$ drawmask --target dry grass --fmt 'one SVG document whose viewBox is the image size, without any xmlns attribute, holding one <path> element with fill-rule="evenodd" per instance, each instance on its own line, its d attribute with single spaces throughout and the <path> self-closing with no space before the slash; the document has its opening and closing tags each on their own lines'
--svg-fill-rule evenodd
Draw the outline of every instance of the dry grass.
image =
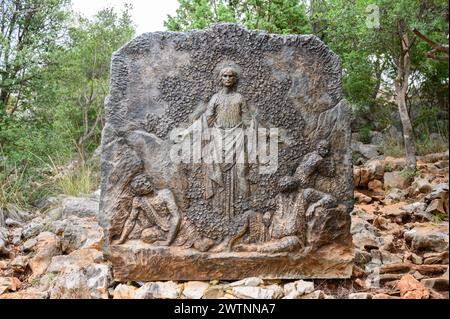
<svg viewBox="0 0 450 319">
<path fill-rule="evenodd" d="M 74 162 L 68 166 L 56 165 L 54 161 L 51 158 L 52 178 L 56 192 L 62 194 L 74 196 L 78 196 L 91 193 L 97 188 L 99 182 L 98 171 L 86 164 L 81 164 Z"/>
<path fill-rule="evenodd" d="M 445 152 L 448 148 L 448 142 L 443 138 L 442 140 L 432 141 L 429 139 L 420 140 L 416 140 L 416 151 L 417 155 L 428 155 L 426 154 Z M 386 138 L 382 144 L 383 154 L 387 156 L 398 157 L 405 157 L 405 150 L 403 140 L 401 140 L 390 138 Z"/>
<path fill-rule="evenodd" d="M 426 140 L 422 141 L 417 144 L 417 154 L 420 155 L 425 155 L 433 153 L 439 153 L 444 152 L 449 149 L 448 142 L 443 139 L 442 140 L 436 141 Z"/>
<path fill-rule="evenodd" d="M 18 206 L 25 206 L 26 201 L 23 195 L 23 191 L 24 177 L 25 168 L 19 169 L 17 166 L 8 164 L 4 157 L 0 156 L 0 209 L 5 208 L 9 204 L 14 204 Z"/>
<path fill-rule="evenodd" d="M 398 157 L 402 157 L 405 155 L 405 151 L 403 141 L 397 139 L 391 138 L 386 138 L 383 142 L 382 146 L 383 152 L 383 154 L 387 156 Z"/>
</svg>

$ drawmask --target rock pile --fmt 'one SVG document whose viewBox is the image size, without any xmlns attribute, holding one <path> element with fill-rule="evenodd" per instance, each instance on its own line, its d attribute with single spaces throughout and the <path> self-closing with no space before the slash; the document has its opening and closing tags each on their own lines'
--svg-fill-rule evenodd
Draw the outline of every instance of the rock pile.
<svg viewBox="0 0 450 319">
<path fill-rule="evenodd" d="M 217 281 L 163 282 L 117 282 L 113 279 L 111 267 L 102 254 L 103 230 L 97 224 L 98 194 L 82 198 L 68 197 L 50 198 L 34 213 L 23 212 L 11 206 L 0 214 L 0 298 L 24 298 L 43 299 L 47 298 L 138 299 L 171 298 L 190 299 L 233 299 L 238 298 L 253 299 L 317 299 L 338 298 L 361 299 L 383 299 L 410 298 L 425 299 L 448 298 L 449 281 L 448 172 L 448 153 L 444 154 L 429 156 L 419 161 L 419 173 L 406 183 L 401 174 L 402 160 L 389 158 L 370 160 L 361 166 L 355 167 L 355 196 L 359 201 L 352 213 L 352 231 L 356 252 L 352 281 L 300 280 L 264 280 L 253 277 L 234 282 Z"/>
<path fill-rule="evenodd" d="M 448 253 L 449 245 L 448 208 L 449 197 L 448 178 L 448 152 L 419 158 L 417 176 L 408 176 L 402 171 L 404 164 L 402 159 L 385 158 L 367 161 L 364 165 L 355 167 L 355 199 L 358 203 L 352 213 L 352 229 L 353 239 L 356 249 L 354 278 L 362 293 L 351 297 L 368 299 L 391 298 L 448 298 Z"/>
</svg>

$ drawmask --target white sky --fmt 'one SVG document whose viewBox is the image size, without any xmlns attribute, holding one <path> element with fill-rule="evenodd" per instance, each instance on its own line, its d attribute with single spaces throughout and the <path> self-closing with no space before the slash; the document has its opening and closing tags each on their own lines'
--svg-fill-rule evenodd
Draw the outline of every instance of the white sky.
<svg viewBox="0 0 450 319">
<path fill-rule="evenodd" d="M 73 9 L 88 17 L 92 17 L 94 15 L 100 10 L 106 7 L 115 7 L 119 13 L 126 3 L 130 3 L 133 7 L 132 14 L 132 18 L 136 28 L 136 36 L 146 32 L 159 31 L 164 31 L 165 29 L 163 22 L 167 19 L 167 15 L 175 15 L 177 9 L 179 5 L 178 0 L 72 0 Z"/>
</svg>

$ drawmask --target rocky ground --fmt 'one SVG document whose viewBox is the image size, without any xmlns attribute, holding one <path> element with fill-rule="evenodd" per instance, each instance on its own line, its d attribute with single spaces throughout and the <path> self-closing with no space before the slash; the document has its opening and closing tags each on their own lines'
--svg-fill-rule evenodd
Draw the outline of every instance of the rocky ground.
<svg viewBox="0 0 450 319">
<path fill-rule="evenodd" d="M 382 157 L 370 153 L 371 160 L 358 160 L 354 169 L 356 205 L 352 215 L 352 231 L 355 247 L 355 265 L 352 279 L 345 280 L 306 280 L 290 281 L 249 278 L 235 282 L 223 282 L 215 280 L 207 282 L 192 281 L 186 282 L 114 282 L 112 271 L 101 250 L 103 238 L 102 229 L 97 225 L 98 191 L 88 197 L 79 198 L 63 196 L 45 199 L 34 212 L 24 212 L 11 205 L 0 212 L 0 298 L 68 298 L 123 299 L 170 298 L 193 299 L 208 298 L 317 299 L 338 298 L 361 299 L 394 299 L 399 298 L 430 299 L 449 298 L 449 242 L 448 203 L 449 151 L 438 154 L 431 154 L 421 158 L 418 165 L 419 171 L 414 177 L 401 171 L 405 165 L 405 159 Z"/>
</svg>

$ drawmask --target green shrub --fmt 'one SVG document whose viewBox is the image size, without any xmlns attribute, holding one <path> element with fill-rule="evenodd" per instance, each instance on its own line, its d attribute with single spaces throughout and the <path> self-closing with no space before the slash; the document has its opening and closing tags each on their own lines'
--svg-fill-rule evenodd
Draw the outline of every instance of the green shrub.
<svg viewBox="0 0 450 319">
<path fill-rule="evenodd" d="M 405 167 L 400 173 L 401 176 L 409 180 L 415 179 L 413 178 L 417 176 L 418 176 L 420 172 L 417 168 L 415 169 L 410 169 Z"/>
<path fill-rule="evenodd" d="M 440 223 L 446 221 L 448 222 L 449 218 L 448 214 L 447 214 L 440 212 L 434 212 L 433 214 L 433 218 L 435 223 Z"/>
<path fill-rule="evenodd" d="M 371 140 L 371 129 L 367 126 L 365 126 L 360 129 L 360 138 L 362 143 L 366 144 L 370 144 Z"/>
<path fill-rule="evenodd" d="M 391 167 L 391 163 L 387 163 L 385 166 L 385 172 L 392 172 L 393 170 L 392 165 Z"/>
</svg>

